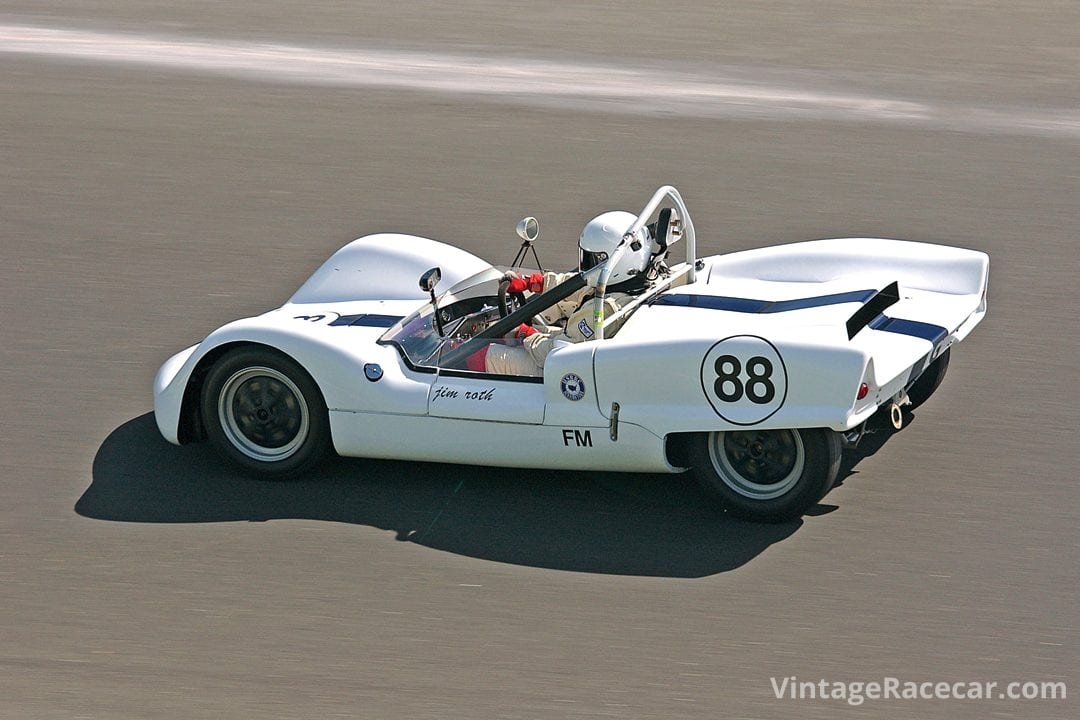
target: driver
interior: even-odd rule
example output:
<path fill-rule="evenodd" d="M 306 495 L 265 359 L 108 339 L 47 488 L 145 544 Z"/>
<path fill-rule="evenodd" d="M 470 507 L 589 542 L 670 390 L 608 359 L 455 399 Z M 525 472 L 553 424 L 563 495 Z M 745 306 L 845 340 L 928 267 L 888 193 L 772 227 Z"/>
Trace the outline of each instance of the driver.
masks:
<path fill-rule="evenodd" d="M 481 373 L 541 376 L 547 354 L 561 343 L 575 343 L 589 340 L 595 337 L 593 300 L 593 289 L 587 286 L 535 316 L 533 325 L 520 324 L 512 336 L 521 341 L 520 345 L 491 344 L 475 353 L 467 360 L 468 368 Z M 637 233 L 640 249 L 627 248 L 609 276 L 604 311 L 606 317 L 611 315 L 644 289 L 647 269 L 652 256 L 651 236 L 648 229 L 642 228 Z M 625 233 L 638 218 L 626 211 L 612 211 L 601 214 L 586 224 L 579 239 L 579 271 L 587 271 L 609 258 L 620 244 Z M 508 293 L 521 293 L 527 290 L 536 293 L 547 291 L 571 277 L 576 273 L 543 272 L 525 276 L 511 272 Z"/>

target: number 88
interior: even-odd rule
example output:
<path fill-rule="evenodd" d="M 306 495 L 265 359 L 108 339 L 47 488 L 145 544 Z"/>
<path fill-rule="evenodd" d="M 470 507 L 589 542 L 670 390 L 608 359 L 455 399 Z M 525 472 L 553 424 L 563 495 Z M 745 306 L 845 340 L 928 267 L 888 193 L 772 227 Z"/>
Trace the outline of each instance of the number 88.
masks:
<path fill-rule="evenodd" d="M 745 396 L 754 404 L 767 404 L 774 399 L 776 390 L 771 378 L 774 369 L 773 364 L 769 359 L 761 356 L 752 356 L 746 363 L 746 382 L 742 378 L 743 365 L 735 355 L 726 354 L 717 358 L 714 367 L 717 377 L 714 386 L 715 395 L 723 402 L 737 402 Z M 731 391 L 726 390 L 728 385 L 732 387 Z"/>

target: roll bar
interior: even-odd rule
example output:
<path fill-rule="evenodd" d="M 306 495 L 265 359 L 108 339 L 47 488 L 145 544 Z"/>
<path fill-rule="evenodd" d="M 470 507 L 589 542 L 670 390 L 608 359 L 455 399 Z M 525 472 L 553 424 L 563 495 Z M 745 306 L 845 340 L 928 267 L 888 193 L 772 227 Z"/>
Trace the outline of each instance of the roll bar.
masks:
<path fill-rule="evenodd" d="M 649 218 L 660 206 L 665 199 L 670 199 L 679 212 L 683 228 L 682 238 L 686 244 L 686 261 L 690 269 L 688 279 L 692 284 L 696 279 L 696 239 L 694 226 L 688 211 L 679 191 L 671 185 L 665 185 L 658 189 L 639 215 L 635 222 L 623 236 L 623 245 L 627 243 L 640 228 L 644 226 Z"/>
<path fill-rule="evenodd" d="M 665 200 L 670 200 L 678 210 L 682 226 L 681 239 L 686 243 L 686 262 L 688 266 L 687 281 L 692 284 L 696 279 L 696 239 L 694 226 L 682 197 L 676 188 L 666 184 L 658 189 L 624 235 L 620 244 L 611 258 L 597 267 L 598 277 L 596 283 L 593 304 L 596 339 L 600 340 L 604 338 L 604 301 L 606 296 L 607 284 L 611 271 L 617 264 L 637 233 L 647 222 Z"/>

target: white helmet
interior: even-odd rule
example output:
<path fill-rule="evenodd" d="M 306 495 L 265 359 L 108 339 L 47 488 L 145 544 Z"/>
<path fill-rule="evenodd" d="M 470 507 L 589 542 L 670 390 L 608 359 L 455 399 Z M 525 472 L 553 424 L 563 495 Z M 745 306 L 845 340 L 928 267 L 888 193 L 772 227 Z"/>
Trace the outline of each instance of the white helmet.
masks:
<path fill-rule="evenodd" d="M 580 257 L 579 267 L 581 271 L 586 271 L 611 257 L 621 242 L 624 235 L 637 219 L 635 215 L 624 211 L 610 211 L 602 214 L 589 221 L 585 226 L 579 239 Z M 608 280 L 608 285 L 614 285 L 632 278 L 645 271 L 651 258 L 651 238 L 647 229 L 643 227 L 636 234 L 636 238 L 639 242 L 637 250 L 631 245 L 625 249 L 620 260 L 611 270 Z"/>

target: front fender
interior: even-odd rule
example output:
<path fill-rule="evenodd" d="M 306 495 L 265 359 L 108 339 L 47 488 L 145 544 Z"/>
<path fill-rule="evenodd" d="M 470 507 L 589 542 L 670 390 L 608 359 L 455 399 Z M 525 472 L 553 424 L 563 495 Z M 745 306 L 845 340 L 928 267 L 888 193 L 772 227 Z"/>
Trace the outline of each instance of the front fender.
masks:
<path fill-rule="evenodd" d="M 357 239 L 338 250 L 300 287 L 289 301 L 293 304 L 323 304 L 350 301 L 381 300 L 424 300 L 428 295 L 419 288 L 418 281 L 422 273 L 434 266 L 441 267 L 443 287 L 449 287 L 490 267 L 489 263 L 459 248 L 440 242 L 412 235 L 382 233 Z"/>
<path fill-rule="evenodd" d="M 154 383 L 155 416 L 162 435 L 172 443 L 181 444 L 191 439 L 183 429 L 197 419 L 198 395 L 202 378 L 211 365 L 225 352 L 243 345 L 259 345 L 287 355 L 305 369 L 317 385 L 329 410 L 389 412 L 407 414 L 425 414 L 431 376 L 406 369 L 396 349 L 376 342 L 385 329 L 332 325 L 335 313 L 296 316 L 292 310 L 278 310 L 264 315 L 232 322 L 215 331 L 199 344 L 170 357 L 159 370 Z M 384 373 L 378 383 L 365 379 L 364 366 L 369 363 L 378 364 Z"/>
<path fill-rule="evenodd" d="M 201 346 L 193 345 L 169 358 L 160 368 L 155 377 L 153 385 L 154 411 L 156 423 L 162 436 L 169 442 L 177 445 L 181 444 L 180 431 L 180 419 L 184 403 L 184 395 L 197 361 L 196 353 Z"/>

